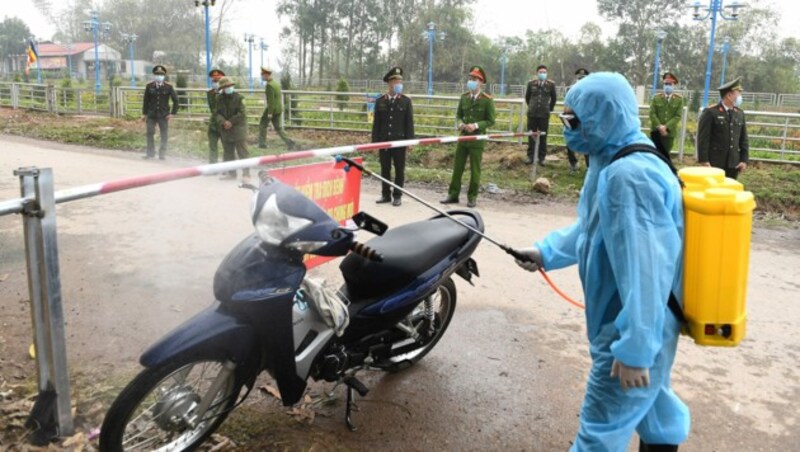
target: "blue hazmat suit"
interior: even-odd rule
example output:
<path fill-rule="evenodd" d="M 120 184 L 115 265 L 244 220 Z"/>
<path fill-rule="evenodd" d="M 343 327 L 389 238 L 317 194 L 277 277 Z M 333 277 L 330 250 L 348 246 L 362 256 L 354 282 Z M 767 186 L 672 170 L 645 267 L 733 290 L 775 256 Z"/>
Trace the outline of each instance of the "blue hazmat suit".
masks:
<path fill-rule="evenodd" d="M 671 290 L 681 301 L 683 216 L 681 188 L 677 179 L 665 163 L 649 153 L 635 153 L 611 163 L 611 159 L 620 149 L 633 144 L 654 145 L 641 131 L 637 102 L 630 84 L 620 74 L 595 72 L 571 87 L 563 103 L 576 114 L 581 124 L 573 130 L 565 129 L 567 144 L 571 150 L 589 154 L 590 163 L 578 204 L 578 219 L 572 226 L 551 233 L 537 243 L 545 270 L 554 270 L 577 263 L 585 297 L 585 312 L 592 364 L 580 417 L 580 427 L 571 451 L 626 451 L 635 429 L 644 443 L 677 445 L 685 441 L 689 433 L 690 417 L 687 407 L 670 388 L 670 374 L 678 342 L 679 322 L 666 305 Z M 648 387 L 622 390 L 618 378 L 609 377 L 614 359 L 628 366 L 649 369 L 650 383 Z"/>

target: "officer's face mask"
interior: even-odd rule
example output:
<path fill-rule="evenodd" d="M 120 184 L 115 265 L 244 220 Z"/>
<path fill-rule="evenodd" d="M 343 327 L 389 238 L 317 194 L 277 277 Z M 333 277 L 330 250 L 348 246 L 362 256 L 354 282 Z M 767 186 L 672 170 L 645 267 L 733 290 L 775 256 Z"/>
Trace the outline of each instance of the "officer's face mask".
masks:
<path fill-rule="evenodd" d="M 212 81 L 212 86 L 214 89 L 218 89 L 219 87 L 219 82 L 215 81 Z"/>
<path fill-rule="evenodd" d="M 537 76 L 540 81 L 543 81 L 547 79 L 547 72 L 538 72 Z"/>
<path fill-rule="evenodd" d="M 479 85 L 477 80 L 469 80 L 467 83 L 467 87 L 470 91 L 474 91 L 477 90 Z"/>
<path fill-rule="evenodd" d="M 155 79 L 158 83 L 162 83 L 165 79 L 165 76 L 163 75 L 155 75 Z"/>
<path fill-rule="evenodd" d="M 401 94 L 403 91 L 403 84 L 401 83 L 397 83 L 392 86 L 392 92 L 396 95 Z"/>
<path fill-rule="evenodd" d="M 674 85 L 671 83 L 665 83 L 664 86 L 664 90 L 665 94 L 669 95 L 673 93 L 674 91 Z"/>
<path fill-rule="evenodd" d="M 739 92 L 736 97 L 734 101 L 734 106 L 739 107 L 741 106 L 743 102 L 743 98 L 741 94 Z"/>
<path fill-rule="evenodd" d="M 223 90 L 225 94 L 232 94 L 236 91 L 235 90 L 233 86 L 227 86 L 229 87 L 225 87 Z"/>

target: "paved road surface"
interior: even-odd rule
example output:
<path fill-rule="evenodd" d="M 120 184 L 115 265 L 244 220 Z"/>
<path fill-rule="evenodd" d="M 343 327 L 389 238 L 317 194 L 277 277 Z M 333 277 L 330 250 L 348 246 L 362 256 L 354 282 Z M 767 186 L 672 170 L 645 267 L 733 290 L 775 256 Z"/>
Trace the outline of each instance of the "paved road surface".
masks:
<path fill-rule="evenodd" d="M 485 242 L 475 254 L 481 273 L 474 288 L 458 279 L 458 308 L 450 329 L 435 350 L 416 367 L 398 375 L 369 374 L 364 377 L 372 390 L 354 419 L 362 429 L 354 434 L 345 430 L 341 405 L 333 411 L 335 418 L 318 417 L 312 426 L 297 430 L 331 445 L 358 450 L 565 450 L 576 432 L 588 360 L 582 312 L 561 301 L 538 276 L 520 271 L 508 256 Z M 59 205 L 58 226 L 70 365 L 76 380 L 122 385 L 124 376 L 135 370 L 138 354 L 160 335 L 209 304 L 213 273 L 226 252 L 249 232 L 249 193 L 215 177 L 202 177 Z M 692 434 L 684 450 L 790 450 L 800 445 L 800 372 L 800 296 L 800 234 L 795 230 L 755 229 L 750 268 L 748 333 L 742 346 L 732 349 L 699 348 L 683 337 L 673 375 L 674 387 L 693 410 Z M 131 153 L 95 150 L 0 136 L 0 200 L 19 196 L 18 182 L 11 170 L 28 165 L 54 168 L 57 190 L 198 163 L 187 161 L 143 161 Z M 0 217 L 0 352 L 0 373 L 15 372 L 8 362 L 20 362 L 27 373 L 35 370 L 25 355 L 30 336 L 20 217 Z M 517 204 L 483 198 L 479 207 L 490 234 L 511 245 L 526 246 L 550 230 L 571 224 L 575 207 L 561 204 Z M 379 190 L 374 183 L 365 183 L 361 206 L 393 226 L 432 215 L 407 197 L 402 208 L 372 204 Z M 551 273 L 564 291 L 582 299 L 574 268 Z M 339 282 L 336 266 L 330 264 L 316 272 Z M 420 188 L 418 193 L 433 201 L 443 194 Z M 254 450 L 268 445 L 248 444 Z M 256 433 L 269 438 L 269 431 Z"/>

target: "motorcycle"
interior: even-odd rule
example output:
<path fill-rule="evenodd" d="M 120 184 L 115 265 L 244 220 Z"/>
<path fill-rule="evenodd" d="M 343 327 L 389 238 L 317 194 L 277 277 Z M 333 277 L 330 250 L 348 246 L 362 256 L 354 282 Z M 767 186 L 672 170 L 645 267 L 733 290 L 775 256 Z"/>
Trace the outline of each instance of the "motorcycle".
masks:
<path fill-rule="evenodd" d="M 354 391 L 365 397 L 368 390 L 355 374 L 367 368 L 397 373 L 422 359 L 440 341 L 455 312 L 457 293 L 453 273 L 471 283 L 472 276 L 478 276 L 477 264 L 471 257 L 483 236 L 484 226 L 481 216 L 473 210 L 453 210 L 424 220 L 391 228 L 363 211 L 353 216 L 350 226 L 342 226 L 302 193 L 262 173 L 262 184 L 255 191 L 251 212 L 255 232 L 234 247 L 221 263 L 214 277 L 215 303 L 157 341 L 139 358 L 144 369 L 125 387 L 108 410 L 100 434 L 100 450 L 184 450 L 196 448 L 218 428 L 234 408 L 246 398 L 263 370 L 275 380 L 284 406 L 295 405 L 303 396 L 309 379 L 345 384 L 347 393 L 345 421 L 350 429 L 356 430 L 351 418 Z M 345 256 L 339 266 L 345 283 L 336 291 L 314 290 L 306 275 L 305 255 Z M 355 231 L 363 230 L 377 235 L 365 243 L 356 242 Z"/>

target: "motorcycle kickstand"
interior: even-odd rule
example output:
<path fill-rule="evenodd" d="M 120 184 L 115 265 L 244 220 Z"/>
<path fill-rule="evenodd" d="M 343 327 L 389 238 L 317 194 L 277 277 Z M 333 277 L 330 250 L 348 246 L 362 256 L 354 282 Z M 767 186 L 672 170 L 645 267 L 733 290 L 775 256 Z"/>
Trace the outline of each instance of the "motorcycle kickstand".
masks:
<path fill-rule="evenodd" d="M 345 419 L 348 428 L 351 432 L 355 432 L 358 429 L 352 421 L 352 411 L 360 411 L 359 406 L 355 403 L 353 395 L 354 390 L 358 392 L 363 397 L 370 391 L 357 379 L 353 376 L 349 376 L 344 379 L 344 382 L 347 387 L 346 414 Z"/>

